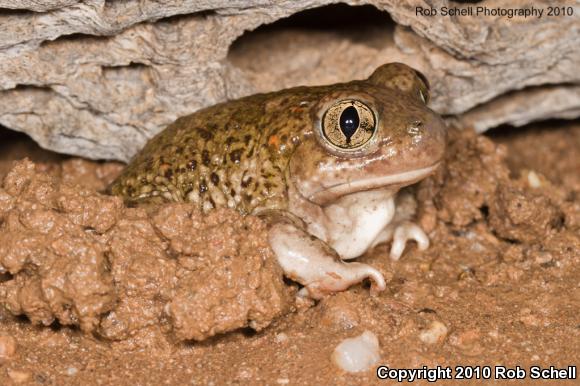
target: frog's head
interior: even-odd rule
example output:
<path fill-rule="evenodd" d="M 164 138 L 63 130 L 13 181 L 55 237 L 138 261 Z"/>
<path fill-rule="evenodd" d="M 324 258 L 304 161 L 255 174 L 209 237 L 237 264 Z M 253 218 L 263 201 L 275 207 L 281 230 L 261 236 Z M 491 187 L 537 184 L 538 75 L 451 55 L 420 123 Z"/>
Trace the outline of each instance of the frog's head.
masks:
<path fill-rule="evenodd" d="M 290 177 L 302 196 L 317 204 L 324 205 L 344 195 L 361 191 L 382 188 L 391 188 L 395 191 L 420 180 L 434 171 L 441 161 L 444 154 L 446 138 L 446 127 L 441 118 L 427 107 L 429 88 L 427 81 L 422 74 L 401 63 L 392 63 L 381 66 L 366 81 L 358 81 L 326 87 L 317 103 L 313 103 L 310 113 L 312 129 L 294 154 L 290 163 Z"/>

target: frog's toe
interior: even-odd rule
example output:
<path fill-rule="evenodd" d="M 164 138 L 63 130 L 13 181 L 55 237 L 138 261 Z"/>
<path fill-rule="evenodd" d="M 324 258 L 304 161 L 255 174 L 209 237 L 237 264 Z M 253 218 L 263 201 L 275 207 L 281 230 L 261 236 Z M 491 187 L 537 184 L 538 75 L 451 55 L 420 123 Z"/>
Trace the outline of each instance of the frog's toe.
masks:
<path fill-rule="evenodd" d="M 335 292 L 344 290 L 355 284 L 359 283 L 366 279 L 371 279 L 371 291 L 374 293 L 382 291 L 386 288 L 385 280 L 382 274 L 376 269 L 369 265 L 356 262 L 351 263 L 333 262 L 332 266 L 328 266 L 324 276 L 320 278 L 320 282 L 316 283 L 320 288 L 326 292 Z"/>
<path fill-rule="evenodd" d="M 315 299 L 319 299 L 330 293 L 342 291 L 346 290 L 351 286 L 359 283 L 366 279 L 371 280 L 371 293 L 375 294 L 386 289 L 386 283 L 382 274 L 376 269 L 366 264 L 358 263 L 351 263 L 333 262 L 323 267 L 318 267 L 317 271 L 323 273 L 318 277 L 311 277 L 309 282 L 305 282 L 305 286 L 299 293 L 300 296 L 308 296 Z"/>
<path fill-rule="evenodd" d="M 393 241 L 390 252 L 390 256 L 392 260 L 399 260 L 404 250 L 408 240 L 413 240 L 417 242 L 419 250 L 426 250 L 429 246 L 429 238 L 419 226 L 410 222 L 403 222 L 396 227 L 393 237 Z"/>

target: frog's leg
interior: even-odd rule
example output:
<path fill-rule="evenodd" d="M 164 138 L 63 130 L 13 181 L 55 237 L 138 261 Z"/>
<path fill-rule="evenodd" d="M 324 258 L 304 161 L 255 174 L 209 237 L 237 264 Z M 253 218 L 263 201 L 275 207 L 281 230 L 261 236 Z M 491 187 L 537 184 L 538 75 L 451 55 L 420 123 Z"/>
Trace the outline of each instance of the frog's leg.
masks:
<path fill-rule="evenodd" d="M 415 213 L 416 207 L 416 203 L 413 197 L 409 192 L 403 191 L 397 197 L 395 214 L 391 222 L 385 227 L 373 242 L 372 247 L 384 242 L 392 241 L 390 253 L 390 258 L 395 261 L 400 259 L 406 246 L 407 241 L 414 240 L 418 245 L 418 250 L 426 250 L 429 246 L 429 238 L 420 226 L 414 223 L 410 220 Z"/>
<path fill-rule="evenodd" d="M 315 298 L 319 298 L 329 293 L 345 290 L 352 285 L 360 282 L 366 278 L 370 278 L 372 282 L 371 292 L 376 292 L 384 290 L 386 286 L 383 276 L 379 271 L 368 265 L 360 263 L 345 263 L 341 261 L 336 252 L 321 240 L 311 235 L 293 222 L 278 222 L 271 225 L 269 231 L 269 241 L 279 263 L 287 277 L 300 283 L 306 287 L 300 293 Z"/>

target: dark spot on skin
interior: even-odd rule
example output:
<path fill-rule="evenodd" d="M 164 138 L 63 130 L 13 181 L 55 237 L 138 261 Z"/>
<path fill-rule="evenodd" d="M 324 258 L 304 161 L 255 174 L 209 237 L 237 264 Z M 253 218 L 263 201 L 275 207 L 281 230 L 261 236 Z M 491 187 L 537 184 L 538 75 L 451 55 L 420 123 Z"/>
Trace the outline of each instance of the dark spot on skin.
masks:
<path fill-rule="evenodd" d="M 210 165 L 210 158 L 209 153 L 207 150 L 203 150 L 202 153 L 202 161 L 203 165 L 208 166 Z"/>
<path fill-rule="evenodd" d="M 243 200 L 249 203 L 252 199 L 252 195 L 248 194 L 244 194 L 243 196 Z"/>
<path fill-rule="evenodd" d="M 152 169 L 154 164 L 153 160 L 149 160 L 144 163 L 145 170 L 146 169 Z"/>
<path fill-rule="evenodd" d="M 272 187 L 272 184 L 268 181 L 267 180 L 264 184 L 264 186 L 266 189 L 266 190 L 270 191 Z"/>
<path fill-rule="evenodd" d="M 211 182 L 215 185 L 218 185 L 220 180 L 218 175 L 214 172 L 212 172 L 210 176 L 210 178 Z"/>
<path fill-rule="evenodd" d="M 191 160 L 187 165 L 187 166 L 191 171 L 195 171 L 195 170 L 197 166 L 197 161 L 195 160 Z"/>
<path fill-rule="evenodd" d="M 230 191 L 231 196 L 234 197 L 236 194 L 235 190 L 232 188 Z"/>
<path fill-rule="evenodd" d="M 242 188 L 246 188 L 250 185 L 253 180 L 253 179 L 254 178 L 250 177 L 246 179 L 243 179 L 241 183 Z"/>
<path fill-rule="evenodd" d="M 185 196 L 187 196 L 193 191 L 193 187 L 191 186 L 189 186 L 185 191 Z"/>
<path fill-rule="evenodd" d="M 230 156 L 230 160 L 235 163 L 239 163 L 240 161 L 243 150 L 241 149 L 236 149 L 229 154 Z"/>
<path fill-rule="evenodd" d="M 208 189 L 206 182 L 204 178 L 202 178 L 199 185 L 199 190 L 200 194 L 201 194 L 205 193 Z"/>
<path fill-rule="evenodd" d="M 252 136 L 248 134 L 246 136 L 245 134 L 244 141 L 247 147 L 248 144 L 249 145 L 250 142 L 252 138 Z"/>
<path fill-rule="evenodd" d="M 213 139 L 214 135 L 209 131 L 204 129 L 205 128 L 198 128 L 197 131 L 200 137 L 205 140 L 209 140 Z"/>
<path fill-rule="evenodd" d="M 170 168 L 165 171 L 164 175 L 167 179 L 171 179 L 171 178 L 173 175 L 173 170 Z"/>
<path fill-rule="evenodd" d="M 231 132 L 235 132 L 239 131 L 240 127 L 239 123 L 235 121 L 230 121 L 226 123 L 225 128 L 226 126 L 226 131 Z"/>

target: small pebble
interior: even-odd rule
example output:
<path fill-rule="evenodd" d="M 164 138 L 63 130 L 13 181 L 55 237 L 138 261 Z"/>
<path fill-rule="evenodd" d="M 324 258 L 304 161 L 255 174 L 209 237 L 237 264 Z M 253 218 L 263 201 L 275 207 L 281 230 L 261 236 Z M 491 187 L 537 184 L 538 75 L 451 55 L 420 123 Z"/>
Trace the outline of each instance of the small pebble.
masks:
<path fill-rule="evenodd" d="M 245 379 L 249 379 L 252 377 L 252 373 L 247 369 L 241 369 L 238 374 L 238 378 Z"/>
<path fill-rule="evenodd" d="M 538 175 L 533 171 L 529 171 L 528 174 L 528 182 L 529 186 L 533 188 L 537 188 L 541 187 L 542 184 L 540 179 Z"/>
<path fill-rule="evenodd" d="M 448 331 L 447 327 L 439 321 L 433 321 L 427 329 L 422 331 L 419 335 L 419 339 L 423 342 L 429 344 L 433 344 L 441 342 L 446 338 Z"/>
<path fill-rule="evenodd" d="M 288 340 L 288 335 L 282 332 L 275 335 L 275 339 L 276 343 L 286 343 Z"/>
<path fill-rule="evenodd" d="M 358 372 L 365 371 L 373 367 L 380 360 L 379 343 L 378 339 L 374 333 L 367 330 L 357 337 L 345 339 L 336 347 L 332 355 L 333 362 L 340 368 L 348 372 Z"/>
<path fill-rule="evenodd" d="M 77 368 L 73 367 L 69 367 L 66 372 L 68 376 L 73 376 L 77 374 L 78 370 Z"/>
<path fill-rule="evenodd" d="M 482 354 L 483 348 L 481 344 L 482 339 L 481 334 L 478 329 L 468 329 L 470 330 L 460 331 L 456 332 L 449 337 L 449 343 L 454 346 L 460 349 L 464 355 L 471 356 L 477 356 Z"/>
<path fill-rule="evenodd" d="M 30 373 L 22 371 L 12 370 L 8 370 L 7 373 L 9 377 L 14 383 L 18 384 L 23 383 L 29 381 L 31 377 Z"/>
<path fill-rule="evenodd" d="M 16 352 L 16 340 L 12 336 L 8 335 L 0 335 L 0 363 L 11 360 L 15 356 Z"/>

